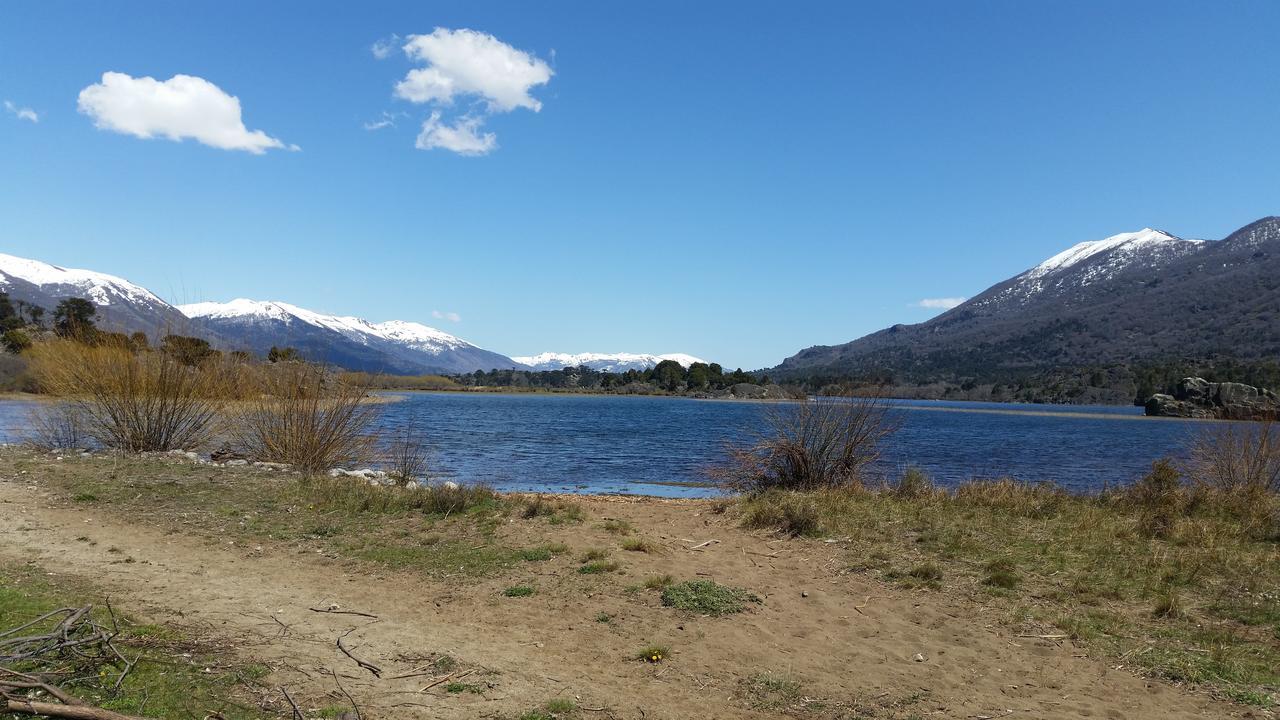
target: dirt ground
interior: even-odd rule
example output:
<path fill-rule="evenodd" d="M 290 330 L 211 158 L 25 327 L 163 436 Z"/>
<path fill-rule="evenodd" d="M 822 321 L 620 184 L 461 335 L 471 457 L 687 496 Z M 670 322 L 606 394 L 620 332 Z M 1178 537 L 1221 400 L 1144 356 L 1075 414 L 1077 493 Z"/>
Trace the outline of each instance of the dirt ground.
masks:
<path fill-rule="evenodd" d="M 365 718 L 514 718 L 555 698 L 573 699 L 580 717 L 656 720 L 683 718 L 1021 718 L 1217 718 L 1269 716 L 1132 673 L 1116 660 L 1092 658 L 1066 640 L 1015 635 L 995 610 L 945 592 L 901 589 L 849 572 L 838 542 L 786 539 L 741 529 L 708 502 L 605 498 L 580 498 L 589 520 L 567 526 L 510 521 L 498 534 L 520 545 L 563 541 L 577 554 L 590 547 L 612 547 L 626 574 L 583 575 L 573 556 L 526 564 L 493 578 L 432 580 L 415 573 L 384 571 L 283 544 L 250 547 L 128 520 L 96 508 L 58 501 L 33 478 L 0 481 L 0 557 L 33 562 L 46 571 L 83 577 L 109 593 L 114 603 L 153 622 L 196 627 L 233 639 L 241 652 L 274 668 L 268 683 L 287 687 L 311 708 L 338 704 L 337 682 L 355 699 Z M 670 574 L 678 580 L 705 578 L 752 591 L 764 601 L 737 616 L 701 617 L 661 606 L 656 592 L 632 587 L 654 574 Z M 599 523 L 610 518 L 625 520 L 661 545 L 661 553 L 624 552 Z M 634 660 L 637 651 L 650 644 L 667 645 L 672 653 L 657 665 Z M 516 583 L 537 588 L 530 597 L 504 597 L 503 590 Z M 339 637 L 350 654 L 378 668 L 381 678 L 362 668 L 335 644 Z M 443 654 L 456 659 L 457 666 L 440 669 L 433 661 Z M 785 688 L 772 693 L 768 678 L 786 678 Z M 332 607 L 377 617 L 312 611 Z M 449 682 L 468 684 L 468 691 L 446 692 Z"/>

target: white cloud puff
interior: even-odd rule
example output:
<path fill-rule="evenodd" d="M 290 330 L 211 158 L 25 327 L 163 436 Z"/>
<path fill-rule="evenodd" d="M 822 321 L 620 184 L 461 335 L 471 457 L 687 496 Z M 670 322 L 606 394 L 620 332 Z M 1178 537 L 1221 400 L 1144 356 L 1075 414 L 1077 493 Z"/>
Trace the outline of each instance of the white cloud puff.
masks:
<path fill-rule="evenodd" d="M 459 314 L 455 312 L 445 312 L 437 310 L 433 310 L 432 315 L 434 318 L 448 320 L 455 323 L 460 322 L 461 318 Z"/>
<path fill-rule="evenodd" d="M 150 77 L 135 78 L 120 72 L 105 72 L 100 83 L 85 87 L 79 94 L 78 109 L 90 117 L 98 128 L 145 139 L 163 137 L 176 141 L 190 138 L 210 147 L 261 154 L 270 149 L 298 149 L 296 145 L 288 145 L 260 130 L 249 131 L 243 123 L 239 99 L 203 78 L 179 74 L 163 82 Z"/>
<path fill-rule="evenodd" d="M 379 60 L 383 60 L 389 57 L 394 51 L 401 38 L 398 34 L 393 34 L 386 38 L 380 39 L 371 45 L 371 51 L 374 57 Z"/>
<path fill-rule="evenodd" d="M 414 145 L 419 149 L 428 150 L 438 148 L 449 150 L 459 154 L 472 156 L 485 155 L 497 148 L 496 134 L 489 132 L 481 132 L 482 118 L 476 117 L 464 117 L 451 125 L 441 121 L 441 112 L 435 110 L 423 125 Z"/>
<path fill-rule="evenodd" d="M 426 67 L 413 69 L 394 87 L 397 97 L 417 103 L 436 102 L 450 104 L 456 96 L 473 95 L 485 99 L 491 112 L 508 112 L 520 107 L 540 111 L 541 103 L 530 95 L 532 88 L 548 83 L 554 73 L 546 62 L 499 40 L 490 34 L 467 29 L 452 30 L 437 27 L 430 35 L 409 35 L 403 49 L 409 57 L 426 63 Z"/>
<path fill-rule="evenodd" d="M 34 123 L 38 123 L 40 118 L 37 112 L 28 107 L 21 107 L 8 100 L 4 100 L 4 106 L 5 110 L 19 119 L 28 121 Z"/>
<path fill-rule="evenodd" d="M 953 308 L 965 302 L 968 299 L 964 297 L 948 297 L 944 298 L 924 298 L 913 304 L 919 308 L 933 309 L 940 309 L 945 310 Z"/>

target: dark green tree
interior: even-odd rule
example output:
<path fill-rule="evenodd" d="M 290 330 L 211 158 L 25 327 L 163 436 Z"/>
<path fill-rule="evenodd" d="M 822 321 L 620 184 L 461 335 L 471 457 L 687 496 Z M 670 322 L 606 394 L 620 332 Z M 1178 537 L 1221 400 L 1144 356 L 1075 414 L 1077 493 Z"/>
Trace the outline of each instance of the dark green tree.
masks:
<path fill-rule="evenodd" d="M 55 331 L 62 336 L 84 341 L 90 339 L 95 331 L 94 320 L 97 311 L 95 306 L 87 300 L 75 297 L 63 299 L 55 308 L 53 317 Z"/>
<path fill-rule="evenodd" d="M 162 340 L 160 350 L 185 365 L 193 367 L 197 366 L 219 353 L 204 339 L 170 334 L 165 336 Z"/>
<path fill-rule="evenodd" d="M 20 329 L 11 329 L 4 332 L 0 337 L 0 343 L 10 352 L 16 354 L 23 352 L 32 345 L 32 341 L 28 334 Z"/>
<path fill-rule="evenodd" d="M 669 391 L 677 391 L 685 379 L 685 368 L 677 362 L 672 360 L 663 360 L 652 369 L 652 379 L 660 387 Z"/>
<path fill-rule="evenodd" d="M 272 346 L 267 355 L 268 361 L 272 363 L 296 361 L 302 359 L 299 353 L 295 348 L 289 347 L 282 347 Z"/>

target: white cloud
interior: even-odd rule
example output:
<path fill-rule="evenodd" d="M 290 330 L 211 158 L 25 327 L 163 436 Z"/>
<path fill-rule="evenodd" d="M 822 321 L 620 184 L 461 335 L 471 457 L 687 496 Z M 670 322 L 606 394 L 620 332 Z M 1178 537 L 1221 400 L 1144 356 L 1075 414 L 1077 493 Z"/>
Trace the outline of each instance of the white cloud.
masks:
<path fill-rule="evenodd" d="M 434 318 L 448 320 L 456 323 L 461 321 L 461 318 L 459 314 L 455 312 L 444 312 L 437 310 L 433 310 L 432 315 Z"/>
<path fill-rule="evenodd" d="M 416 148 L 426 150 L 440 148 L 452 151 L 459 154 L 473 156 L 485 155 L 497 148 L 496 134 L 489 132 L 480 133 L 483 118 L 471 116 L 462 118 L 452 125 L 442 122 L 440 111 L 434 111 L 424 123 L 415 143 Z"/>
<path fill-rule="evenodd" d="M 4 103 L 5 110 L 19 119 L 29 121 L 33 123 L 38 123 L 40 118 L 38 114 L 31 108 L 18 106 L 6 99 Z"/>
<path fill-rule="evenodd" d="M 396 127 L 396 118 L 405 116 L 405 113 L 389 113 L 384 111 L 379 119 L 363 122 L 363 129 L 370 131 L 374 131 L 383 129 L 387 127 Z"/>
<path fill-rule="evenodd" d="M 242 122 L 240 100 L 203 78 L 180 74 L 162 82 L 150 77 L 135 78 L 123 73 L 105 72 L 100 83 L 85 87 L 79 94 L 78 109 L 91 117 L 98 128 L 146 139 L 161 136 L 178 142 L 188 137 L 211 147 L 261 154 L 268 149 L 300 149 L 295 145 L 288 145 L 260 130 L 249 131 Z"/>
<path fill-rule="evenodd" d="M 964 297 L 947 297 L 943 298 L 929 298 L 921 299 L 913 305 L 921 308 L 934 309 L 941 309 L 945 310 L 953 308 L 965 302 L 968 299 Z"/>
<path fill-rule="evenodd" d="M 531 88 L 548 83 L 554 72 L 546 62 L 501 41 L 489 34 L 467 29 L 452 30 L 437 27 L 430 35 L 410 35 L 403 49 L 411 59 L 427 62 L 427 67 L 413 69 L 395 87 L 396 96 L 417 103 L 438 102 L 444 104 L 451 103 L 456 96 L 474 95 L 486 100 L 491 112 L 508 112 L 520 106 L 538 112 L 542 104 L 530 95 Z"/>
<path fill-rule="evenodd" d="M 371 46 L 371 52 L 376 59 L 381 60 L 388 58 L 394 51 L 401 39 L 398 34 L 392 34 L 391 36 L 377 41 Z"/>

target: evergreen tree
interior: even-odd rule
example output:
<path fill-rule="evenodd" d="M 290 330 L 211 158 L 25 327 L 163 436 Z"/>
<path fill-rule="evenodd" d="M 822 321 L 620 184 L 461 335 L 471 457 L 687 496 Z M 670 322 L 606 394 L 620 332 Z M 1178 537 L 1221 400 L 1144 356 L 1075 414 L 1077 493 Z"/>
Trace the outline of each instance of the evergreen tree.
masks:
<path fill-rule="evenodd" d="M 84 341 L 90 339 L 95 331 L 94 320 L 97 311 L 95 306 L 90 302 L 82 298 L 65 298 L 56 306 L 53 317 L 55 331 L 61 336 Z"/>

